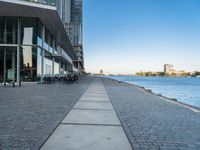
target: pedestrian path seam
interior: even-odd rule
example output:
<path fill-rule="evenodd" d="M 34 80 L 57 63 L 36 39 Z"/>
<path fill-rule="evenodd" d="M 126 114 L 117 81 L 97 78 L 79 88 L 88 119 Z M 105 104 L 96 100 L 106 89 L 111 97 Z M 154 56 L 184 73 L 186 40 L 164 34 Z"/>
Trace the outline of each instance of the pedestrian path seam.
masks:
<path fill-rule="evenodd" d="M 62 123 L 60 124 L 69 125 L 85 125 L 98 126 L 117 126 L 121 127 L 121 125 L 113 124 L 97 124 L 83 123 Z"/>

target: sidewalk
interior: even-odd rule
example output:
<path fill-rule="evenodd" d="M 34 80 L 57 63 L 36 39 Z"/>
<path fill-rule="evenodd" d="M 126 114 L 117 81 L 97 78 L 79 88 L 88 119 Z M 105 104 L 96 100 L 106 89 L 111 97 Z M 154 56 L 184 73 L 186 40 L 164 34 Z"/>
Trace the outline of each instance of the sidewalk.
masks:
<path fill-rule="evenodd" d="M 174 149 L 189 150 L 187 149 L 196 150 L 200 148 L 200 112 L 175 102 L 167 100 L 138 88 L 133 85 L 128 84 L 105 78 L 101 78 L 88 76 L 73 84 L 39 85 L 23 86 L 20 88 L 0 88 L 0 150 L 12 149 L 19 150 L 37 150 L 42 147 L 42 149 L 56 149 L 74 150 L 78 149 L 89 150 L 103 149 L 113 150 L 111 149 L 122 150 L 131 149 L 126 136 L 127 135 L 131 145 L 135 149 L 159 149 L 163 150 Z M 120 123 L 117 117 L 120 117 Z M 123 128 L 121 127 L 122 122 Z M 126 135 L 124 134 L 125 129 Z"/>
<path fill-rule="evenodd" d="M 44 150 L 56 150 L 54 149 L 63 150 L 130 150 L 132 149 L 127 138 L 119 120 L 114 110 L 103 84 L 100 79 L 95 79 L 88 89 L 65 118 L 62 122 L 53 133 L 46 142 L 41 149 Z"/>
<path fill-rule="evenodd" d="M 0 150 L 38 150 L 58 125 L 65 117 L 69 113 L 71 109 L 74 105 L 80 98 L 88 88 L 91 83 L 92 83 L 93 79 L 92 77 L 83 77 L 76 82 L 72 84 L 22 84 L 22 87 L 18 87 L 14 88 L 10 87 L 0 87 Z"/>
<path fill-rule="evenodd" d="M 133 148 L 137 150 L 148 150 L 146 149 L 155 150 L 192 150 L 196 150 L 200 149 L 200 112 L 194 108 L 187 107 L 179 103 L 165 99 L 154 94 L 149 93 L 144 90 L 137 87 L 133 85 L 105 78 L 101 78 L 102 81 L 109 97 L 122 123 L 124 129 L 128 137 Z"/>

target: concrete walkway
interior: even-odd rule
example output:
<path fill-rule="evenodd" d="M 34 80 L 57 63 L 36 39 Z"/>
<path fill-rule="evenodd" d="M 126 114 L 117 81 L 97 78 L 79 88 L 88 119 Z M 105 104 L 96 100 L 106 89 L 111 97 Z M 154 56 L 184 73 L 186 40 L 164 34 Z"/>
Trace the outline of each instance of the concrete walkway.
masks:
<path fill-rule="evenodd" d="M 132 149 L 127 138 L 125 133 L 117 116 L 115 112 L 102 82 L 102 81 L 99 79 L 93 81 L 93 82 L 77 103 L 62 122 L 53 133 L 46 142 L 41 149 L 44 150 L 103 150 L 130 150 Z"/>

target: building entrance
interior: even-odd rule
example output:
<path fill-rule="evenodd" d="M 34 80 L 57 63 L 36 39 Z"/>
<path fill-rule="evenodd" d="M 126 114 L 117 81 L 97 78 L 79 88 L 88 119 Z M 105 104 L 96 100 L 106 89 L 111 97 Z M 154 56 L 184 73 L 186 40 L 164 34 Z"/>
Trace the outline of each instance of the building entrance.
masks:
<path fill-rule="evenodd" d="M 6 82 L 16 81 L 17 69 L 17 48 L 15 47 L 0 47 L 0 81 L 1 83 Z"/>

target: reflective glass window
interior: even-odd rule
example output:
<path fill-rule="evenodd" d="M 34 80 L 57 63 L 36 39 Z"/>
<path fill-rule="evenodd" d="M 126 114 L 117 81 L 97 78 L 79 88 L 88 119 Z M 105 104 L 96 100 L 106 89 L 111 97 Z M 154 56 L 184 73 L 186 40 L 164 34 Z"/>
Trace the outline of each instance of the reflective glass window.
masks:
<path fill-rule="evenodd" d="M 50 53 L 53 53 L 53 37 L 54 36 L 50 35 L 50 45 L 49 49 Z"/>
<path fill-rule="evenodd" d="M 43 31 L 43 27 L 42 23 L 38 20 L 38 31 L 37 40 L 37 44 L 40 46 L 42 46 L 42 37 Z"/>
<path fill-rule="evenodd" d="M 4 74 L 3 76 L 4 68 L 4 51 L 3 47 L 0 47 L 0 83 L 3 82 L 3 78 Z"/>
<path fill-rule="evenodd" d="M 4 43 L 4 33 L 5 25 L 5 21 L 4 17 L 0 17 L 0 43 Z"/>
<path fill-rule="evenodd" d="M 21 18 L 21 44 L 26 45 L 30 45 L 37 44 L 37 19 L 35 18 Z"/>
<path fill-rule="evenodd" d="M 42 73 L 42 49 L 38 47 L 37 48 L 37 77 L 41 77 Z"/>
<path fill-rule="evenodd" d="M 52 60 L 46 57 L 44 57 L 44 75 L 47 76 L 52 76 Z"/>
<path fill-rule="evenodd" d="M 37 79 L 37 48 L 35 48 L 31 46 L 22 46 L 21 49 L 21 53 L 20 51 L 21 56 L 20 61 L 21 71 L 21 75 L 22 81 L 36 81 Z"/>
<path fill-rule="evenodd" d="M 44 43 L 44 47 L 47 51 L 49 48 L 49 32 L 47 28 L 45 28 L 45 38 Z"/>
<path fill-rule="evenodd" d="M 6 70 L 5 68 L 6 73 L 5 71 L 6 75 L 6 79 L 12 80 L 9 78 L 9 71 L 12 71 L 10 70 L 14 71 L 14 79 L 16 79 L 17 63 L 17 57 L 16 59 L 17 55 L 17 51 L 16 47 L 5 47 L 6 51 L 4 52 L 6 53 L 5 57 L 6 55 L 5 59 L 6 63 L 5 64 L 6 68 L 5 66 Z"/>
<path fill-rule="evenodd" d="M 17 44 L 17 18 L 15 17 L 6 17 L 6 43 L 9 44 Z"/>
<path fill-rule="evenodd" d="M 55 40 L 55 45 L 54 54 L 55 54 L 59 53 L 57 51 L 57 42 Z"/>
<path fill-rule="evenodd" d="M 54 75 L 57 76 L 59 75 L 59 63 L 55 61 L 54 64 Z"/>

